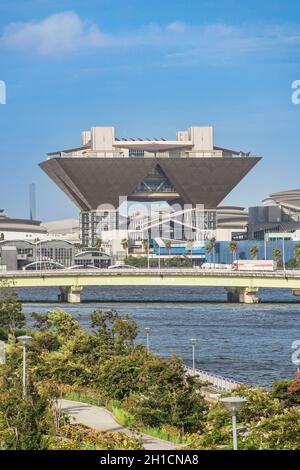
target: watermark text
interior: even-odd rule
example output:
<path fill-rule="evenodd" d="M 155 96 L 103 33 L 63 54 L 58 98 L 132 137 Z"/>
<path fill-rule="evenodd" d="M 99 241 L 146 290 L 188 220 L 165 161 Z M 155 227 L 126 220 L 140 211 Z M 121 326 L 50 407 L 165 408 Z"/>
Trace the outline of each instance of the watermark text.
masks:
<path fill-rule="evenodd" d="M 292 82 L 292 89 L 295 90 L 292 94 L 291 99 L 293 104 L 295 105 L 299 105 L 300 103 L 300 80 L 296 80 Z"/>
<path fill-rule="evenodd" d="M 2 103 L 2 105 L 6 104 L 6 83 L 2 80 L 0 80 L 0 106 Z"/>

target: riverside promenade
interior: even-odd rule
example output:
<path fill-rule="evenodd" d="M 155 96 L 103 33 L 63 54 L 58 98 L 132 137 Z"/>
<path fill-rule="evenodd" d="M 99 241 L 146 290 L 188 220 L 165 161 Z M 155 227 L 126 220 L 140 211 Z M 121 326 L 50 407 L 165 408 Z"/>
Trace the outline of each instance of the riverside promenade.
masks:
<path fill-rule="evenodd" d="M 67 413 L 76 422 L 97 430 L 112 432 L 120 432 L 132 437 L 134 437 L 140 440 L 146 450 L 172 450 L 179 447 L 179 445 L 166 441 L 141 433 L 135 433 L 129 429 L 117 423 L 114 417 L 106 408 L 70 400 L 62 399 L 60 402 L 62 412 Z"/>

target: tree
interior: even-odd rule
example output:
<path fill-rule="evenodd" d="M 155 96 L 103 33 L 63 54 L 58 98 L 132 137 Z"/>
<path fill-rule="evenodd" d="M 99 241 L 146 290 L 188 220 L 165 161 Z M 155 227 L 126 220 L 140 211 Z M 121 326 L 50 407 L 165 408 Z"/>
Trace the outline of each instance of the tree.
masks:
<path fill-rule="evenodd" d="M 216 242 L 216 238 L 214 237 L 213 236 L 210 240 L 210 244 L 212 248 L 214 263 L 215 261 L 215 252 Z"/>
<path fill-rule="evenodd" d="M 144 239 L 142 242 L 145 254 L 146 253 L 147 253 L 149 249 L 149 243 L 147 239 Z"/>
<path fill-rule="evenodd" d="M 165 240 L 164 244 L 165 244 L 166 249 L 168 250 L 170 256 L 172 245 L 172 244 L 171 240 Z"/>
<path fill-rule="evenodd" d="M 124 238 L 123 240 L 122 238 L 121 244 L 123 248 L 126 252 L 127 257 L 128 256 L 128 252 L 129 244 L 128 239 Z"/>
<path fill-rule="evenodd" d="M 232 240 L 229 244 L 229 249 L 232 255 L 232 261 L 233 263 L 235 258 L 236 260 L 236 255 L 238 250 L 238 246 L 237 242 L 233 241 Z"/>
<path fill-rule="evenodd" d="M 300 374 L 298 371 L 296 374 L 296 378 L 294 379 L 283 380 L 274 382 L 272 386 L 272 396 L 279 399 L 285 407 L 296 406 L 300 406 Z"/>
<path fill-rule="evenodd" d="M 281 250 L 277 248 L 274 248 L 272 251 L 272 255 L 275 262 L 279 265 L 281 262 Z"/>
<path fill-rule="evenodd" d="M 136 386 L 137 390 L 132 390 L 125 402 L 126 409 L 135 416 L 137 422 L 146 426 L 156 426 L 160 427 L 166 423 L 179 429 L 181 433 L 188 432 L 200 431 L 207 407 L 200 392 L 201 384 L 192 377 L 187 376 L 180 359 L 174 356 L 166 360 L 163 360 L 150 354 L 139 377 L 139 381 Z"/>
<path fill-rule="evenodd" d="M 150 268 L 150 260 L 149 256 L 150 246 L 149 241 L 148 239 L 144 239 L 142 243 L 143 245 L 144 251 L 147 256 L 147 267 Z"/>
<path fill-rule="evenodd" d="M 74 320 L 73 316 L 69 313 L 60 308 L 56 308 L 53 312 L 48 312 L 48 319 L 50 326 L 57 334 L 57 335 L 63 339 L 63 341 L 67 340 L 73 337 L 75 333 L 80 331 L 80 325 L 78 321 Z"/>
<path fill-rule="evenodd" d="M 294 254 L 296 262 L 299 266 L 300 262 L 300 245 L 298 244 L 294 246 Z"/>
<path fill-rule="evenodd" d="M 213 246 L 210 241 L 205 245 L 205 247 L 204 248 L 206 252 L 210 255 L 213 249 Z"/>
<path fill-rule="evenodd" d="M 51 435 L 54 431 L 54 424 L 53 415 L 51 411 L 51 397 L 48 391 L 48 397 L 42 394 L 29 376 L 27 384 L 27 394 L 25 399 L 22 394 L 21 347 L 14 346 L 12 353 L 8 357 L 7 363 L 4 367 L 1 372 L 0 393 L 1 397 L 0 404 L 0 449 L 11 450 L 41 450 L 47 448 L 47 436 Z"/>
<path fill-rule="evenodd" d="M 259 248 L 255 245 L 251 247 L 249 251 L 250 253 L 251 258 L 253 259 L 257 259 L 258 251 L 259 253 Z"/>
<path fill-rule="evenodd" d="M 25 316 L 22 310 L 22 305 L 19 301 L 17 292 L 6 280 L 0 280 L 0 326 L 6 334 L 11 334 L 16 337 L 17 330 L 23 328 L 26 323 Z"/>
<path fill-rule="evenodd" d="M 139 330 L 137 323 L 127 314 L 121 317 L 116 310 L 112 309 L 107 311 L 97 310 L 91 314 L 91 327 L 95 332 L 96 336 L 101 339 L 103 345 L 120 350 L 126 349 L 128 346 L 133 344 L 133 342 L 137 335 Z"/>
<path fill-rule="evenodd" d="M 103 242 L 103 240 L 99 237 L 96 238 L 95 248 L 97 248 L 100 252 Z"/>
<path fill-rule="evenodd" d="M 259 388 L 252 388 L 248 386 L 242 386 L 235 390 L 223 395 L 243 396 L 247 400 L 240 412 L 238 418 L 239 426 L 242 430 L 239 433 L 239 448 L 256 448 L 247 438 L 252 429 L 259 425 L 262 419 L 266 419 L 271 423 L 274 418 L 284 412 L 279 400 L 273 398 L 271 394 L 267 391 Z M 225 408 L 219 401 L 211 405 L 207 414 L 203 429 L 200 435 L 199 434 L 192 436 L 192 442 L 186 449 L 232 449 L 232 429 L 231 417 Z"/>
<path fill-rule="evenodd" d="M 107 400 L 111 399 L 122 400 L 130 395 L 130 393 L 137 392 L 140 390 L 141 375 L 145 373 L 145 364 L 147 360 L 146 350 L 139 348 L 137 348 L 132 350 L 125 355 L 110 355 L 107 360 L 100 363 L 98 370 L 96 382 L 97 388 L 102 396 Z"/>
<path fill-rule="evenodd" d="M 243 449 L 270 450 L 300 450 L 300 412 L 299 408 L 291 408 L 275 416 L 263 418 L 252 427 L 244 440 L 243 445 Z"/>

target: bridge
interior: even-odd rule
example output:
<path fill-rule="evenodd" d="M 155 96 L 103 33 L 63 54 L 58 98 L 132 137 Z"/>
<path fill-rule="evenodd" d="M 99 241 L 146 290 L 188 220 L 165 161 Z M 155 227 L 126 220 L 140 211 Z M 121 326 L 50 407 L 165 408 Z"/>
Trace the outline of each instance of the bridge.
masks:
<path fill-rule="evenodd" d="M 283 288 L 292 290 L 294 295 L 300 296 L 300 270 L 284 270 L 271 272 L 263 271 L 234 271 L 219 269 L 199 269 L 194 268 L 184 269 L 121 269 L 77 270 L 25 271 L 4 272 L 0 273 L 0 285 L 3 281 L 16 288 L 37 287 L 59 287 L 61 292 L 60 299 L 71 303 L 79 303 L 82 289 L 86 286 L 167 286 L 223 287 L 227 290 L 228 302 L 257 303 L 261 300 L 257 295 L 260 288 Z"/>

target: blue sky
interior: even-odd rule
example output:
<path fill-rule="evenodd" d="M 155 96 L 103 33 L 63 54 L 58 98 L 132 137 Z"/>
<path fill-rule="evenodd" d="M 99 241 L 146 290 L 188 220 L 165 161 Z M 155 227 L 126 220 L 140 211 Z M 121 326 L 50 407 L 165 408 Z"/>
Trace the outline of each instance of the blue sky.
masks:
<path fill-rule="evenodd" d="M 248 206 L 257 204 L 271 192 L 299 187 L 299 169 L 300 106 L 291 104 L 292 82 L 300 78 L 300 3 L 296 0 L 244 0 L 88 0 L 84 1 L 44 0 L 1 0 L 0 8 L 0 79 L 7 83 L 7 104 L 0 106 L 0 151 L 1 163 L 0 206 L 12 217 L 27 217 L 29 213 L 28 186 L 35 181 L 37 188 L 37 214 L 40 219 L 49 220 L 77 216 L 78 210 L 36 165 L 45 158 L 46 152 L 79 144 L 81 131 L 96 125 L 115 125 L 119 136 L 137 137 L 141 136 L 174 138 L 175 132 L 193 125 L 214 125 L 216 144 L 263 155 L 263 160 L 238 186 L 224 202 Z"/>

